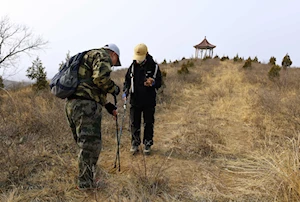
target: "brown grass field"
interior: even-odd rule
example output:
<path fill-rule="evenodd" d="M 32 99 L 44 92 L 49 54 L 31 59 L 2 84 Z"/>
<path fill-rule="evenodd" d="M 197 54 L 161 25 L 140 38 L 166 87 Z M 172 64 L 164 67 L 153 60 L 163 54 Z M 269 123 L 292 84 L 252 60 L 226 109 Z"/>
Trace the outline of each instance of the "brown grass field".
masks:
<path fill-rule="evenodd" d="M 125 115 L 120 147 L 121 167 L 120 173 L 114 166 L 116 151 L 116 125 L 114 119 L 103 109 L 102 132 L 103 148 L 98 161 L 99 171 L 97 175 L 101 182 L 98 190 L 84 192 L 76 189 L 77 165 L 78 148 L 73 139 L 64 114 L 64 101 L 54 97 L 48 92 L 36 92 L 29 88 L 7 91 L 0 91 L 0 200 L 4 202 L 37 202 L 102 201 L 135 202 L 166 201 L 203 202 L 218 201 L 300 201 L 300 155 L 299 151 L 300 141 L 300 68 L 281 69 L 279 79 L 270 82 L 268 77 L 269 65 L 265 64 L 253 63 L 251 69 L 242 69 L 243 63 L 213 59 L 208 60 L 193 60 L 195 67 L 189 67 L 189 74 L 177 74 L 183 61 L 178 64 L 161 65 L 161 70 L 167 73 L 164 81 L 166 86 L 158 96 L 153 150 L 151 156 L 145 156 L 141 153 L 134 156 L 130 154 L 129 103 Z M 125 70 L 119 70 L 112 73 L 112 77 L 118 85 L 122 86 Z M 119 126 L 124 114 L 122 100 L 118 95 Z M 108 95 L 109 100 L 113 101 L 112 96 Z"/>

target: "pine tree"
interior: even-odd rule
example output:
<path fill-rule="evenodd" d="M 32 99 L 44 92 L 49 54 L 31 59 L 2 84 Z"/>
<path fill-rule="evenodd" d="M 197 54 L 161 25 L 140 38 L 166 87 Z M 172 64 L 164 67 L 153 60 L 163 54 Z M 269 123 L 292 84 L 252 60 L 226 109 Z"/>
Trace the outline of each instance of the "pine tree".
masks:
<path fill-rule="evenodd" d="M 292 62 L 289 55 L 287 54 L 286 54 L 282 61 L 282 66 L 284 70 L 286 70 L 288 66 L 289 68 L 292 64 Z"/>
<path fill-rule="evenodd" d="M 252 61 L 255 62 L 259 63 L 257 62 L 259 62 L 257 57 L 256 55 Z"/>
<path fill-rule="evenodd" d="M 272 65 L 276 65 L 276 59 L 273 55 L 269 60 L 269 64 Z"/>
<path fill-rule="evenodd" d="M 27 77 L 32 80 L 36 80 L 36 82 L 33 86 L 37 88 L 37 90 L 45 89 L 46 88 L 48 83 L 46 79 L 46 76 L 45 67 L 43 67 L 42 61 L 41 61 L 38 56 L 32 63 L 32 66 L 27 69 Z"/>

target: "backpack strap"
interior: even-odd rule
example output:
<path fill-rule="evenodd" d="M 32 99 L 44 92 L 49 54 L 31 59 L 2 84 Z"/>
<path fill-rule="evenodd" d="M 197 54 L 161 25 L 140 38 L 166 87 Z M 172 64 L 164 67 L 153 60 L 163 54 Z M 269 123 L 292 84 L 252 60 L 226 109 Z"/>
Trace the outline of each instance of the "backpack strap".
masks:
<path fill-rule="evenodd" d="M 154 80 L 155 79 L 157 74 L 158 68 L 157 62 L 155 65 L 155 71 L 153 75 Z"/>
<path fill-rule="evenodd" d="M 79 69 L 81 64 L 82 66 L 83 60 L 87 60 L 89 56 L 88 55 L 87 53 L 92 50 L 95 50 L 93 49 L 89 50 L 87 50 L 80 53 L 81 55 L 82 53 L 82 55 L 79 67 L 78 67 Z M 93 80 L 92 78 L 89 78 L 85 79 L 79 79 L 79 83 L 85 83 L 89 85 L 93 84 Z"/>
<path fill-rule="evenodd" d="M 133 80 L 134 74 L 134 62 L 131 67 L 130 78 L 131 76 L 131 92 L 134 93 L 134 78 Z"/>

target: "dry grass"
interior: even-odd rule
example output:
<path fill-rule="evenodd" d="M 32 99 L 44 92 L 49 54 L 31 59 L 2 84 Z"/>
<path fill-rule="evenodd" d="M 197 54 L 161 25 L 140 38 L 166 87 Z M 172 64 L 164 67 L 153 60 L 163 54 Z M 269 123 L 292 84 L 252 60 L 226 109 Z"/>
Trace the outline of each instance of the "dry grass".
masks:
<path fill-rule="evenodd" d="M 175 65 L 161 65 L 161 69 L 167 73 L 165 80 L 166 88 L 159 93 L 156 117 L 153 153 L 149 157 L 141 154 L 130 156 L 129 110 L 126 111 L 121 142 L 121 173 L 114 168 L 114 163 L 116 152 L 115 122 L 104 109 L 102 127 L 103 147 L 98 164 L 98 176 L 101 180 L 100 190 L 80 193 L 75 187 L 77 172 L 77 149 L 64 115 L 64 101 L 55 98 L 47 92 L 34 92 L 29 88 L 5 92 L 0 90 L 0 201 L 144 201 L 293 201 L 298 201 L 300 196 L 299 152 L 300 142 L 300 81 L 300 71 L 294 68 L 280 73 L 280 79 L 274 82 L 268 79 L 269 65 L 253 63 L 251 69 L 244 70 L 241 64 L 229 60 L 221 62 L 217 59 L 201 60 L 193 60 L 194 66 L 189 68 L 189 74 L 179 75 L 177 71 L 185 60 Z M 118 85 L 122 85 L 126 70 L 112 72 L 112 76 Z M 122 101 L 118 96 L 119 124 L 123 115 Z M 113 102 L 112 95 L 108 99 Z"/>

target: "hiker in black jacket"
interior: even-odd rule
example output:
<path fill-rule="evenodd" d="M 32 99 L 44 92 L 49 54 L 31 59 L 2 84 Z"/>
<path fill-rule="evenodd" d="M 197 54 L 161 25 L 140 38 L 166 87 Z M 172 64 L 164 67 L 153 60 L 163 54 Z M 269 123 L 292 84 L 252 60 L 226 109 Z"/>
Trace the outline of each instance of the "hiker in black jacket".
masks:
<path fill-rule="evenodd" d="M 154 118 L 156 102 L 156 93 L 157 89 L 161 87 L 161 72 L 157 63 L 154 61 L 152 57 L 148 52 L 147 46 L 144 44 L 139 44 L 135 47 L 134 52 L 133 61 L 128 70 L 126 74 L 125 79 L 123 91 L 124 92 L 122 96 L 125 101 L 130 93 L 130 102 L 131 106 L 130 109 L 131 131 L 132 138 L 131 141 L 131 147 L 130 151 L 135 154 L 138 150 L 139 146 L 141 143 L 140 131 L 142 115 L 143 115 L 144 125 L 144 137 L 143 135 L 144 153 L 146 154 L 150 154 L 150 149 L 153 144 L 154 122 Z"/>

